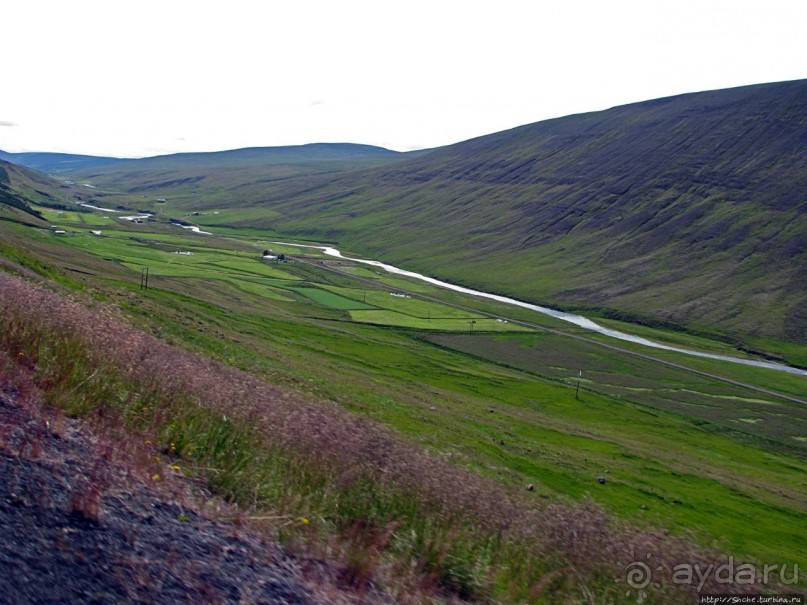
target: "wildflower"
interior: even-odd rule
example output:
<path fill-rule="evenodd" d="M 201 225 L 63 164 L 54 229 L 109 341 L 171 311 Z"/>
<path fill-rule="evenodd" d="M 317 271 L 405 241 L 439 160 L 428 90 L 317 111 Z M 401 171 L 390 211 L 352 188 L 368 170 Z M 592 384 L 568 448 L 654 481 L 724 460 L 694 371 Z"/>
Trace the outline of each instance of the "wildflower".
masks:
<path fill-rule="evenodd" d="M 308 519 L 304 517 L 300 517 L 299 520 L 299 522 L 303 525 L 307 525 L 309 524 L 309 520 Z"/>
<path fill-rule="evenodd" d="M 179 471 L 181 470 L 180 466 L 176 465 L 171 465 L 170 467 L 172 470 Z"/>
<path fill-rule="evenodd" d="M 170 443 L 170 450 L 171 452 L 175 452 L 176 450 L 176 448 L 174 443 Z"/>
<path fill-rule="evenodd" d="M 159 474 L 155 474 L 152 476 L 152 480 L 154 481 L 158 481 L 160 479 L 160 475 Z"/>
<path fill-rule="evenodd" d="M 152 445 L 152 444 L 151 440 L 146 440 L 145 443 L 147 445 Z"/>

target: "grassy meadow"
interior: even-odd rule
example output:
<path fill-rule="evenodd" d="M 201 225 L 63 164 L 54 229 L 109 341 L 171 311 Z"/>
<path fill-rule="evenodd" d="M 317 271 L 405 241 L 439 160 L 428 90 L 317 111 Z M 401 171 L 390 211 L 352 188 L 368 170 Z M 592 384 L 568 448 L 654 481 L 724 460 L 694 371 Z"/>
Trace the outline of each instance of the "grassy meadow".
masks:
<path fill-rule="evenodd" d="M 317 531 L 353 535 L 356 520 L 375 516 L 380 533 L 365 537 L 381 555 L 430 562 L 429 573 L 439 568 L 439 588 L 466 597 L 550 603 L 555 593 L 576 602 L 584 599 L 567 576 L 571 554 L 563 550 L 566 566 L 523 545 L 532 540 L 546 546 L 545 536 L 556 530 L 540 525 L 537 535 L 523 534 L 522 524 L 554 506 L 570 506 L 570 516 L 588 520 L 585 502 L 603 508 L 615 529 L 627 523 L 631 532 L 659 530 L 750 561 L 807 567 L 803 544 L 807 504 L 807 415 L 804 406 L 774 393 L 805 398 L 807 378 L 618 343 L 620 350 L 602 347 L 600 338 L 552 318 L 455 293 L 324 256 L 310 248 L 276 245 L 264 232 L 213 228 L 217 236 L 194 235 L 158 221 L 131 225 L 109 214 L 41 210 L 50 223 L 69 232 L 62 236 L 13 224 L 0 223 L 5 244 L 0 253 L 16 266 L 38 273 L 57 272 L 63 284 L 120 310 L 126 322 L 180 349 L 210 358 L 257 381 L 336 409 L 338 430 L 313 411 L 306 411 L 344 440 L 345 467 L 328 467 L 326 474 L 339 479 L 362 450 L 354 439 L 370 439 L 363 456 L 383 457 L 384 448 L 424 448 L 439 464 L 440 473 L 469 472 L 444 481 L 425 472 L 411 492 L 403 488 L 414 478 L 399 468 L 392 486 L 372 472 L 327 493 L 314 489 L 324 470 L 295 450 L 285 469 L 271 465 L 268 455 L 252 453 L 263 470 L 250 475 L 238 460 L 218 459 L 217 446 L 198 437 L 229 430 L 212 417 L 192 420 L 177 399 L 179 425 L 166 418 L 159 435 L 189 444 L 189 465 L 234 467 L 225 477 L 210 476 L 218 490 L 237 500 L 317 521 Z M 439 494 L 442 519 L 456 514 L 446 501 L 470 502 L 483 491 L 512 504 L 514 530 L 503 537 L 477 521 L 443 525 L 415 511 L 429 506 L 412 495 L 427 484 Z M 740 355 L 726 343 L 691 334 L 640 327 L 637 334 L 711 352 Z M 588 589 L 616 603 L 625 596 L 614 588 L 614 567 L 588 567 L 574 560 L 587 574 Z M 279 436 L 292 422 L 282 406 L 256 420 L 247 389 L 233 412 L 247 426 L 276 414 L 285 419 L 269 432 Z M 227 436 L 242 447 L 275 452 L 291 446 L 280 436 L 266 443 L 248 430 Z M 700 555 L 650 540 L 649 553 L 669 566 Z M 634 355 L 635 351 L 773 392 L 766 393 Z M 340 458 L 340 443 L 317 444 L 317 456 Z M 288 262 L 261 261 L 262 249 L 288 254 Z M 149 267 L 149 289 L 140 288 L 141 268 Z M 294 487 L 282 473 L 291 471 L 304 475 Z M 457 550 L 441 551 L 452 535 L 459 536 Z M 365 560 L 353 570 L 360 576 L 376 564 Z M 617 540 L 622 548 L 635 549 L 634 537 Z M 597 560 L 618 556 L 595 547 Z M 447 542 L 427 544 L 430 530 Z M 109 369 L 127 384 L 138 378 Z M 660 593 L 650 596 L 658 602 L 678 602 Z M 532 572 L 518 568 L 519 557 L 534 567 Z M 222 385 L 239 382 L 225 370 Z M 214 458 L 194 458 L 192 452 L 203 450 Z M 358 417 L 384 429 L 365 429 Z M 293 434 L 311 447 L 315 438 Z M 478 530 L 486 546 L 472 544 Z"/>

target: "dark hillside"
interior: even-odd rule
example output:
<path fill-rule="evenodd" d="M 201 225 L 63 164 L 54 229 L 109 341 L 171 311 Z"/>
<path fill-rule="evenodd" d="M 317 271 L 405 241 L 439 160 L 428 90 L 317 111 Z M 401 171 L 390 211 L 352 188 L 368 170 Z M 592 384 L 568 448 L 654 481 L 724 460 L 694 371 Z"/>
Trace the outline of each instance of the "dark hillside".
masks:
<path fill-rule="evenodd" d="M 555 305 L 596 308 L 650 321 L 664 321 L 752 337 L 778 337 L 807 343 L 806 311 L 807 173 L 807 80 L 684 95 L 537 123 L 460 143 L 395 166 L 315 185 L 296 195 L 288 183 L 271 196 L 271 208 L 285 213 L 285 220 L 276 220 L 277 230 L 331 239 L 385 259 L 447 277 Z"/>
<path fill-rule="evenodd" d="M 60 195 L 58 184 L 40 173 L 0 160 L 0 220 L 12 220 L 16 222 L 30 222 L 34 219 L 42 219 L 42 215 L 29 204 L 38 202 L 47 205 L 53 205 L 59 203 Z"/>

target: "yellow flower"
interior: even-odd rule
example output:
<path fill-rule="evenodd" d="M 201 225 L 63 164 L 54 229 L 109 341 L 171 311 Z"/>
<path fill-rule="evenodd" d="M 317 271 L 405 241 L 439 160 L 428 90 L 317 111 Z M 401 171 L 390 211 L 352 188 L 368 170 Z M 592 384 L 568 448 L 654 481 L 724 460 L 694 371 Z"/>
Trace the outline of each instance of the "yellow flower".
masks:
<path fill-rule="evenodd" d="M 157 481 L 160 479 L 160 475 L 159 474 L 155 474 L 152 476 L 152 480 Z"/>
<path fill-rule="evenodd" d="M 309 520 L 307 518 L 303 517 L 302 517 L 298 519 L 302 525 L 307 525 L 309 524 Z"/>
<path fill-rule="evenodd" d="M 176 465 L 171 465 L 170 468 L 176 471 L 180 471 L 181 470 L 180 466 Z"/>

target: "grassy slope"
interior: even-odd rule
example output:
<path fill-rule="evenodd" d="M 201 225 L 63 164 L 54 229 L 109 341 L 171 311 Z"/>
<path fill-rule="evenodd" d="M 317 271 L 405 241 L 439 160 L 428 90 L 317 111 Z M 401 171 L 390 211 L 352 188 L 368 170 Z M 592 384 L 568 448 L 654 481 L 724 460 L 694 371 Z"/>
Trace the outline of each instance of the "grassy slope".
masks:
<path fill-rule="evenodd" d="M 356 325 L 328 299 L 323 306 L 294 295 L 301 282 L 342 293 L 352 284 L 299 264 L 266 267 L 225 241 L 163 234 L 146 238 L 132 232 L 109 232 L 110 238 L 77 235 L 63 240 L 17 232 L 25 246 L 64 266 L 82 267 L 106 279 L 91 286 L 125 307 L 136 321 L 162 336 L 317 397 L 332 400 L 378 420 L 443 453 L 448 458 L 513 486 L 533 481 L 541 496 L 593 497 L 624 517 L 696 531 L 702 541 L 716 541 L 735 552 L 752 554 L 763 560 L 801 561 L 799 520 L 804 513 L 804 462 L 781 451 L 760 449 L 759 437 L 793 443 L 786 430 L 765 435 L 756 424 L 735 422 L 750 415 L 734 405 L 787 408 L 786 404 L 761 398 L 734 388 L 592 350 L 588 353 L 586 381 L 600 375 L 578 400 L 567 381 L 574 374 L 581 346 L 559 338 L 540 343 L 553 354 L 536 369 L 532 355 L 518 355 L 519 364 L 485 345 L 488 334 L 445 336 L 439 349 L 425 342 L 421 333 Z M 152 265 L 152 288 L 144 294 L 134 287 L 142 264 Z M 401 305 L 407 301 L 373 292 L 368 302 Z M 611 480 L 603 489 L 594 479 L 607 469 Z M 259 290 L 242 286 L 251 274 L 265 277 L 254 283 Z M 692 405 L 714 409 L 705 416 L 691 413 Z M 170 253 L 176 247 L 196 252 L 191 258 Z M 109 259 L 94 260 L 70 249 L 81 250 Z M 66 227 L 74 226 L 79 218 L 68 215 Z M 471 358 L 446 346 L 475 354 Z M 719 433 L 737 425 L 727 436 Z M 480 355 L 498 363 L 480 361 Z M 70 246 L 59 251 L 53 244 Z"/>

